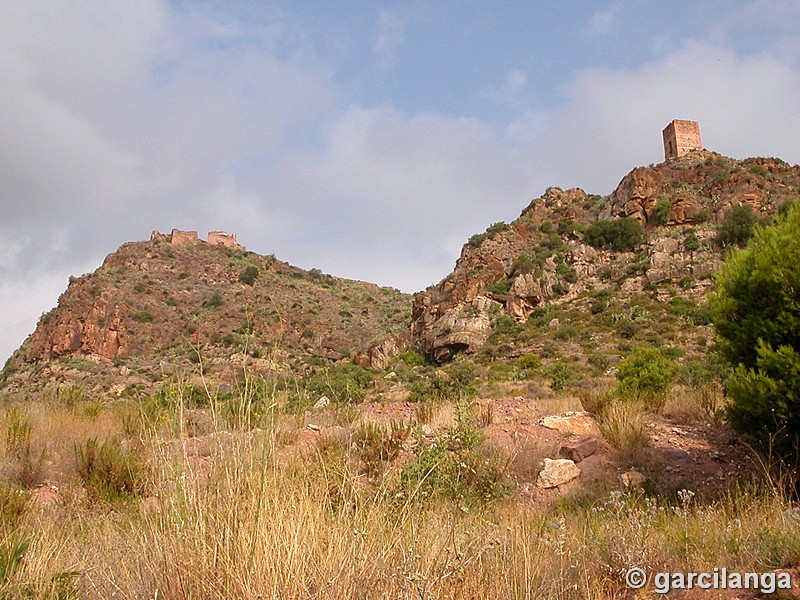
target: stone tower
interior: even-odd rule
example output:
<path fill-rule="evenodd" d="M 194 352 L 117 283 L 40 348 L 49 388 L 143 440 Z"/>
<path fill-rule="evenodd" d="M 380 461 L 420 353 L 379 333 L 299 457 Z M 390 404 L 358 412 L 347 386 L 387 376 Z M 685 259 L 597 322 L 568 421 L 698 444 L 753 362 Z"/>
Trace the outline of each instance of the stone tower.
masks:
<path fill-rule="evenodd" d="M 682 156 L 693 150 L 698 150 L 702 149 L 702 145 L 699 126 L 698 122 L 685 120 L 673 120 L 662 132 L 664 146 L 665 160 Z"/>

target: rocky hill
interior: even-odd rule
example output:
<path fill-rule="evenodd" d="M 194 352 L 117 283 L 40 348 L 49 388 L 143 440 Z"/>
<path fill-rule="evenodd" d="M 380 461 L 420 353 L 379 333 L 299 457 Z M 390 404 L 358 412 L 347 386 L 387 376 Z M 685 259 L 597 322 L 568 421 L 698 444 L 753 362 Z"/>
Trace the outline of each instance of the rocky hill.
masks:
<path fill-rule="evenodd" d="M 451 275 L 412 298 L 395 290 L 296 268 L 273 257 L 248 252 L 225 234 L 213 232 L 220 244 L 199 242 L 192 231 L 167 236 L 155 233 L 150 241 L 129 243 L 107 257 L 98 271 L 72 280 L 56 308 L 43 316 L 35 331 L 7 363 L 0 382 L 6 393 L 24 394 L 44 387 L 78 382 L 91 390 L 114 394 L 155 391 L 165 376 L 181 371 L 213 373 L 217 381 L 236 382 L 245 366 L 258 371 L 285 372 L 303 376 L 317 366 L 348 360 L 377 369 L 393 366 L 401 352 L 412 348 L 442 363 L 461 353 L 478 355 L 477 363 L 496 370 L 525 353 L 541 356 L 546 374 L 564 357 L 570 360 L 571 381 L 604 374 L 632 342 L 668 343 L 690 354 L 703 355 L 711 335 L 705 298 L 724 251 L 717 239 L 732 206 L 749 205 L 756 218 L 767 218 L 787 202 L 800 196 L 800 168 L 776 159 L 754 158 L 739 161 L 701 150 L 657 165 L 633 169 L 607 198 L 576 189 L 551 188 L 530 203 L 513 223 L 496 223 L 467 241 Z"/>
<path fill-rule="evenodd" d="M 226 247 L 203 243 L 186 244 L 176 236 L 173 244 L 167 236 L 155 234 L 150 241 L 127 243 L 107 257 L 97 271 L 71 280 L 56 307 L 42 317 L 36 329 L 9 361 L 4 372 L 6 392 L 61 382 L 78 382 L 100 390 L 134 387 L 149 390 L 165 371 L 202 365 L 206 372 L 240 366 L 245 358 L 254 369 L 280 366 L 295 370 L 312 361 L 363 357 L 377 341 L 408 329 L 410 296 L 393 289 L 300 269 L 274 258 L 244 251 L 240 246 Z"/>
<path fill-rule="evenodd" d="M 730 159 L 708 151 L 695 151 L 654 166 L 636 168 L 625 176 L 609 197 L 586 194 L 582 189 L 549 189 L 522 211 L 519 218 L 508 224 L 498 222 L 466 242 L 453 272 L 440 283 L 415 296 L 412 319 L 413 339 L 423 350 L 443 362 L 459 352 L 478 352 L 496 329 L 498 318 L 504 315 L 524 324 L 534 311 L 550 304 L 568 306 L 604 290 L 619 297 L 641 294 L 663 303 L 675 297 L 703 301 L 724 250 L 717 241 L 717 232 L 732 206 L 749 205 L 757 219 L 767 217 L 788 201 L 800 197 L 800 168 L 772 158 Z"/>

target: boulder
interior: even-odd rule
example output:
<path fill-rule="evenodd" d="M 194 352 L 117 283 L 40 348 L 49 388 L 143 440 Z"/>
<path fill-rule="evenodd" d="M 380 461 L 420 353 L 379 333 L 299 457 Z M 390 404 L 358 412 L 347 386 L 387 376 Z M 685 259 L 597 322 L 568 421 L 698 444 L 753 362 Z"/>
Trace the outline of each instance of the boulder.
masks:
<path fill-rule="evenodd" d="M 580 476 L 581 471 L 572 460 L 566 459 L 554 459 L 544 458 L 544 467 L 537 477 L 536 485 L 540 488 L 545 489 L 554 488 L 567 483 Z"/>
<path fill-rule="evenodd" d="M 573 461 L 579 463 L 586 458 L 596 453 L 599 447 L 599 441 L 595 438 L 586 438 L 575 441 L 568 442 L 561 446 L 559 452 L 559 456 Z"/>
<path fill-rule="evenodd" d="M 549 429 L 553 429 L 571 435 L 590 437 L 601 435 L 596 422 L 592 416 L 583 411 L 570 411 L 562 415 L 553 415 L 547 416 L 539 420 L 539 424 Z"/>

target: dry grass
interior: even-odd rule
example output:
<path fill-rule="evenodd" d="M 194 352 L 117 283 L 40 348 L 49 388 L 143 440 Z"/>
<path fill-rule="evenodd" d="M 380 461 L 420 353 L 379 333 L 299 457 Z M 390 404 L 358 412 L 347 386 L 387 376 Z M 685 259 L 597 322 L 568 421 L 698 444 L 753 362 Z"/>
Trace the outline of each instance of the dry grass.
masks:
<path fill-rule="evenodd" d="M 618 461 L 634 465 L 643 461 L 645 448 L 649 445 L 649 438 L 647 428 L 648 419 L 646 410 L 640 402 L 616 400 L 604 406 L 598 417 L 598 426 L 608 444 L 616 451 Z"/>
<path fill-rule="evenodd" d="M 370 483 L 353 462 L 347 445 L 332 444 L 288 460 L 277 450 L 286 443 L 286 423 L 275 420 L 276 426 L 252 431 L 215 432 L 207 437 L 203 455 L 191 451 L 190 438 L 166 439 L 159 433 L 144 437 L 139 448 L 153 469 L 152 487 L 159 495 L 111 504 L 89 503 L 78 494 L 61 493 L 61 505 L 39 508 L 29 505 L 19 516 L 9 517 L 0 530 L 0 557 L 18 540 L 27 542 L 24 558 L 0 584 L 0 597 L 57 598 L 414 598 L 615 598 L 625 594 L 623 574 L 633 564 L 652 570 L 709 570 L 715 566 L 760 571 L 800 564 L 800 521 L 791 516 L 789 500 L 777 491 L 740 490 L 712 504 L 699 505 L 687 494 L 674 504 L 633 493 L 618 493 L 546 507 L 513 497 L 469 510 L 456 501 L 418 502 L 412 494 L 398 497 L 392 478 Z M 89 420 L 66 409 L 52 424 L 42 418 L 50 408 L 30 404 L 33 440 L 46 434 L 72 441 L 97 436 L 100 429 L 110 438 L 122 431 L 117 410 L 105 410 Z M 635 428 L 619 414 L 608 412 L 606 426 L 614 426 L 622 448 Z"/>
<path fill-rule="evenodd" d="M 717 386 L 707 385 L 698 389 L 677 385 L 672 388 L 660 413 L 675 421 L 684 424 L 696 423 L 701 424 L 712 423 L 719 419 L 718 412 L 724 404 L 724 398 L 722 390 Z"/>

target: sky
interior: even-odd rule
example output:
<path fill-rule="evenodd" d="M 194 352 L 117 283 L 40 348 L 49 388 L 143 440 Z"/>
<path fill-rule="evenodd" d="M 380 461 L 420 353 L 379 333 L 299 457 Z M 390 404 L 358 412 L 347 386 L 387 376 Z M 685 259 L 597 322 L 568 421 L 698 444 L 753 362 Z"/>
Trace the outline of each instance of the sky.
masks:
<path fill-rule="evenodd" d="M 733 157 L 777 156 L 793 164 L 800 162 L 800 8 L 799 0 L 731 0 L 493 1 L 461 0 L 419 1 L 95 0 L 0 0 L 0 360 L 4 360 L 33 330 L 41 314 L 55 306 L 70 277 L 98 269 L 104 257 L 125 242 L 148 239 L 152 230 L 233 231 L 247 248 L 306 268 L 417 292 L 450 273 L 466 239 L 497 221 L 511 221 L 549 186 L 580 187 L 590 193 L 608 194 L 631 168 L 663 161 L 661 130 L 674 118 L 699 120 L 705 148 Z"/>

